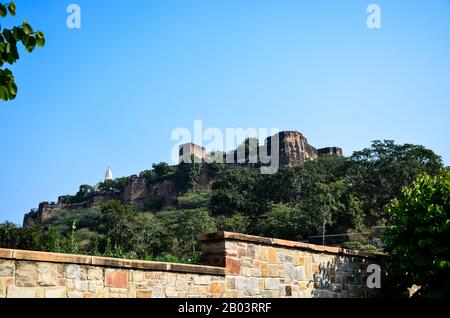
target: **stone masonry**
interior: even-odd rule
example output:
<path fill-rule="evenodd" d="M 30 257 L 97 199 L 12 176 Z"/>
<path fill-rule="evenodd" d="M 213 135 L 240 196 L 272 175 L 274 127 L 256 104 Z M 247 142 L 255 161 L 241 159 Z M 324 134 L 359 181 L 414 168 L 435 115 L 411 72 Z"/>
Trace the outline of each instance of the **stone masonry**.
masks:
<path fill-rule="evenodd" d="M 225 292 L 224 269 L 215 267 L 126 260 L 86 256 L 0 249 L 0 298 L 152 298 L 223 297 Z"/>
<path fill-rule="evenodd" d="M 178 264 L 40 252 L 0 249 L 0 298 L 156 298 L 175 297 L 179 298 L 194 297 L 219 297 L 240 298 L 244 297 L 269 298 L 287 297 L 291 298 L 326 297 L 371 297 L 381 295 L 381 291 L 367 288 L 365 281 L 367 265 L 378 261 L 383 255 L 363 253 L 331 247 L 225 232 L 219 232 L 201 236 L 204 261 L 215 266 Z"/>
<path fill-rule="evenodd" d="M 381 290 L 368 288 L 366 283 L 368 275 L 367 268 L 369 264 L 378 264 L 384 256 L 383 254 L 372 254 L 332 247 L 261 237 L 225 232 L 220 232 L 212 234 L 201 236 L 204 261 L 211 265 L 222 266 L 226 267 L 226 297 L 252 297 L 275 298 L 283 297 L 302 298 L 333 298 L 374 297 L 381 296 Z"/>

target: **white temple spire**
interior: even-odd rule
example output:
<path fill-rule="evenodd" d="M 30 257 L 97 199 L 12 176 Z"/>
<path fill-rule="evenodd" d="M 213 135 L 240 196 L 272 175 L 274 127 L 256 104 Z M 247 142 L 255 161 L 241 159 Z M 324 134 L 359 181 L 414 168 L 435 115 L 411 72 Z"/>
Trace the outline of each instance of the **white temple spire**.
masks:
<path fill-rule="evenodd" d="M 109 166 L 108 169 L 106 172 L 105 177 L 105 181 L 112 180 L 113 180 L 113 179 L 112 171 Z"/>

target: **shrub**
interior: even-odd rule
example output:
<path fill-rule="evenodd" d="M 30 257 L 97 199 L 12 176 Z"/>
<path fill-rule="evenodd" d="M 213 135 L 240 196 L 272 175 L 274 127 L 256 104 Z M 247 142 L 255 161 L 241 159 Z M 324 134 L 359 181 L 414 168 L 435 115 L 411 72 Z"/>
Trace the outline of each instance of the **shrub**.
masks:
<path fill-rule="evenodd" d="M 230 217 L 222 216 L 218 216 L 216 219 L 218 230 L 228 231 L 240 233 L 249 233 L 251 223 L 251 219 L 247 215 L 240 213 L 236 213 Z"/>
<path fill-rule="evenodd" d="M 211 195 L 211 191 L 209 190 L 201 190 L 203 191 L 188 192 L 177 198 L 179 207 L 183 209 L 202 208 L 208 208 L 210 204 Z"/>
<path fill-rule="evenodd" d="M 437 176 L 423 175 L 418 177 L 410 187 L 403 188 L 401 196 L 390 203 L 386 208 L 390 225 L 385 234 L 384 239 L 386 250 L 390 253 L 391 273 L 395 279 L 396 289 L 402 292 L 414 284 L 421 287 L 416 295 L 427 297 L 448 297 L 450 281 L 450 257 L 448 243 L 450 231 L 450 171 L 442 170 Z"/>

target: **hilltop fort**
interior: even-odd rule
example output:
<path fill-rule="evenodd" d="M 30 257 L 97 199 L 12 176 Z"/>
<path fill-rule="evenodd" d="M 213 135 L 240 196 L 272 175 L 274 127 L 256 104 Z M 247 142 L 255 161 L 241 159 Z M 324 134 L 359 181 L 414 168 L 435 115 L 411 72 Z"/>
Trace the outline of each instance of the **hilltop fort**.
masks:
<path fill-rule="evenodd" d="M 149 177 L 149 171 L 144 171 L 139 174 L 124 178 L 120 178 L 120 183 L 112 179 L 112 170 L 108 168 L 103 185 L 110 185 L 110 187 L 93 186 L 85 195 L 78 197 L 66 195 L 59 197 L 57 202 L 41 202 L 37 209 L 25 214 L 23 224 L 25 226 L 29 226 L 35 222 L 41 223 L 63 211 L 69 211 L 92 207 L 112 199 L 119 200 L 124 204 L 133 206 L 137 209 L 145 209 L 150 204 L 158 203 L 173 206 L 177 205 L 176 199 L 181 191 L 174 180 L 167 178 L 156 178 Z M 224 159 L 224 165 L 226 169 L 242 166 L 246 166 L 250 168 L 258 168 L 263 165 L 260 157 L 265 151 L 270 157 L 275 149 L 278 161 L 280 167 L 300 165 L 310 160 L 314 160 L 323 156 L 343 156 L 342 148 L 336 147 L 329 147 L 318 149 L 309 144 L 307 140 L 299 131 L 284 131 L 265 139 L 264 146 L 258 146 L 253 156 L 247 149 L 241 159 L 238 153 L 238 149 L 232 152 L 233 162 Z M 211 163 L 208 159 L 205 148 L 190 142 L 179 147 L 179 164 L 190 163 L 193 157 L 207 165 Z M 213 175 L 206 169 L 201 169 L 196 188 L 207 188 L 217 176 Z M 273 147 L 276 142 L 279 147 Z"/>

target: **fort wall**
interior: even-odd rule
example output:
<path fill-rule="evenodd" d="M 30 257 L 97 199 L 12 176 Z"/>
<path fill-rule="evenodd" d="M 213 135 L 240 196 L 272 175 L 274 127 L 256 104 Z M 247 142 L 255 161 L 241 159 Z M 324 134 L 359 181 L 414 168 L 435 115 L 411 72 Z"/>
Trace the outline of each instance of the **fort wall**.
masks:
<path fill-rule="evenodd" d="M 100 204 L 111 199 L 119 199 L 123 204 L 130 205 L 139 210 L 146 209 L 147 206 L 153 202 L 160 201 L 175 207 L 177 203 L 176 198 L 179 194 L 173 181 L 169 180 L 162 180 L 158 182 L 151 182 L 141 175 L 139 176 L 135 175 L 129 177 L 124 189 L 119 193 L 112 195 L 96 193 L 85 202 L 74 204 L 65 204 L 67 196 L 60 196 L 57 203 L 51 202 L 44 202 L 40 203 L 37 211 L 25 214 L 23 225 L 28 227 L 35 222 L 40 223 L 44 222 L 60 211 L 87 208 Z M 325 156 L 343 156 L 342 149 L 337 147 L 330 147 L 318 149 L 309 144 L 307 139 L 299 132 L 295 131 L 284 131 L 270 137 L 265 140 L 265 145 L 259 148 L 255 158 L 251 157 L 255 154 L 245 153 L 243 159 L 239 159 L 235 150 L 234 155 L 234 162 L 225 162 L 226 166 L 231 169 L 237 167 L 260 168 L 261 164 L 259 154 L 262 153 L 272 156 L 278 156 L 280 166 L 292 166 L 304 164 L 306 161 L 315 160 L 320 157 Z M 191 143 L 180 146 L 180 162 L 189 162 L 192 155 L 204 161 L 206 156 L 205 148 Z M 213 179 L 203 172 L 200 179 L 201 182 L 196 186 L 197 189 L 207 187 Z"/>

